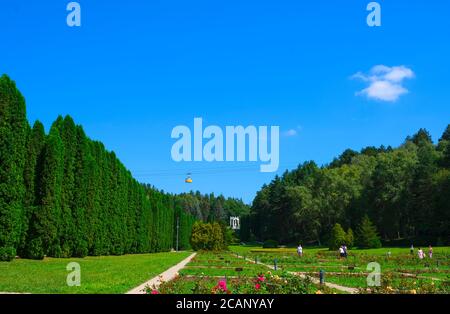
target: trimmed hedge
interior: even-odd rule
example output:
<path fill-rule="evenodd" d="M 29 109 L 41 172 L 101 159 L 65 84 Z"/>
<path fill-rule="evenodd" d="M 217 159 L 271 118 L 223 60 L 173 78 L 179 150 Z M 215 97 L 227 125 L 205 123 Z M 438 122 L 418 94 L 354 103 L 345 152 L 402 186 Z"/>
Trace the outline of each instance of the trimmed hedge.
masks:
<path fill-rule="evenodd" d="M 266 240 L 263 244 L 263 248 L 278 248 L 279 245 L 277 241 L 273 240 Z"/>

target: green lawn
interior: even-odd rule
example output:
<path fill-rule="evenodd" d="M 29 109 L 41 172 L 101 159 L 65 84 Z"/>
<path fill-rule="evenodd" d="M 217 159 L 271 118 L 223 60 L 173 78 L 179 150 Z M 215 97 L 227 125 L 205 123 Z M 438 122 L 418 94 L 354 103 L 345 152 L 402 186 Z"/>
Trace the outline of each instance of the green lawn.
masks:
<path fill-rule="evenodd" d="M 180 271 L 180 274 L 184 275 L 207 276 L 255 276 L 259 273 L 264 273 L 268 271 L 268 267 L 261 265 L 256 265 L 228 252 L 210 253 L 204 252 L 200 252 L 185 268 Z M 235 270 L 239 267 L 239 271 Z"/>
<path fill-rule="evenodd" d="M 410 256 L 408 248 L 386 248 L 370 250 L 350 250 L 348 259 L 337 258 L 336 253 L 323 248 L 305 248 L 303 258 L 296 256 L 295 248 L 264 249 L 260 247 L 232 246 L 228 252 L 200 252 L 180 273 L 180 277 L 172 284 L 166 283 L 166 293 L 172 291 L 179 293 L 192 290 L 198 279 L 205 278 L 204 287 L 208 291 L 216 285 L 218 278 L 230 278 L 234 293 L 242 290 L 250 293 L 257 275 L 270 271 L 267 267 L 261 264 L 273 265 L 276 259 L 278 271 L 272 273 L 281 276 L 287 272 L 305 272 L 317 278 L 320 269 L 325 270 L 325 281 L 351 287 L 365 288 L 368 271 L 366 268 L 368 263 L 374 261 L 380 263 L 384 288 L 390 287 L 396 291 L 403 289 L 411 290 L 417 287 L 417 293 L 449 293 L 450 263 L 450 247 L 434 248 L 434 259 L 419 260 L 416 255 Z M 164 253 L 62 259 L 48 258 L 42 261 L 19 259 L 9 262 L 0 262 L 0 292 L 61 293 L 123 293 L 154 277 L 188 256 L 190 252 Z M 65 269 L 69 262 L 78 262 L 81 268 L 81 287 L 70 287 L 65 283 L 69 272 Z M 290 283 L 296 281 L 290 277 L 288 284 L 281 283 L 281 293 L 290 293 Z M 309 284 L 308 293 L 313 293 L 317 289 L 316 285 Z M 256 293 L 270 292 L 270 285 Z M 241 257 L 245 257 L 253 261 L 258 260 L 258 264 L 246 260 Z M 332 290 L 322 291 L 329 294 Z M 389 257 L 386 252 L 392 252 Z M 273 286 L 279 286 L 276 281 Z M 379 293 L 390 292 L 384 290 Z"/>
<path fill-rule="evenodd" d="M 179 252 L 177 253 L 162 253 L 127 255 L 61 259 L 47 258 L 41 261 L 22 259 L 17 259 L 10 262 L 0 262 L 0 292 L 58 293 L 123 293 L 154 277 L 182 260 L 191 254 L 190 252 Z M 71 273 L 65 269 L 69 262 L 76 262 L 80 264 L 81 270 L 81 286 L 69 287 L 66 282 L 67 275 Z"/>
<path fill-rule="evenodd" d="M 296 247 L 276 248 L 264 248 L 256 246 L 230 246 L 230 250 L 237 253 L 242 254 L 271 253 L 296 254 Z M 392 256 L 402 254 L 409 254 L 410 250 L 409 248 L 401 247 L 383 247 L 385 248 L 373 249 L 359 249 L 355 248 L 350 250 L 351 253 L 361 255 L 361 254 L 376 255 L 381 255 L 385 256 L 389 252 L 391 252 Z M 305 256 L 318 254 L 316 253 L 320 252 L 330 252 L 328 248 L 312 247 L 304 247 L 304 254 Z M 445 254 L 450 255 L 450 247 L 433 247 L 434 254 Z M 422 248 L 426 254 L 428 251 L 428 247 L 422 247 Z M 418 249 L 416 246 L 415 250 L 416 254 Z"/>

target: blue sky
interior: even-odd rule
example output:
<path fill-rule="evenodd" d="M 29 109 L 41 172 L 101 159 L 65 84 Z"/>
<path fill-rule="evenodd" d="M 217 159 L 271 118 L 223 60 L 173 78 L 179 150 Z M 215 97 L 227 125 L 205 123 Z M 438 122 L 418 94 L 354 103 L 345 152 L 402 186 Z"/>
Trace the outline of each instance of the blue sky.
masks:
<path fill-rule="evenodd" d="M 174 163 L 169 152 L 174 141 L 170 136 L 172 128 L 184 124 L 192 127 L 194 117 L 202 117 L 205 125 L 279 125 L 282 133 L 280 140 L 280 173 L 306 160 L 314 160 L 320 164 L 328 162 L 348 147 L 357 150 L 370 145 L 399 145 L 405 138 L 424 126 L 436 141 L 450 121 L 450 70 L 450 3 L 442 1 L 378 1 L 382 8 L 382 27 L 369 28 L 366 23 L 368 1 L 264 1 L 218 1 L 79 1 L 82 11 L 82 27 L 73 29 L 66 25 L 66 1 L 0 1 L 0 73 L 6 73 L 14 79 L 27 100 L 27 114 L 30 121 L 41 120 L 47 129 L 59 114 L 71 114 L 91 138 L 102 141 L 109 150 L 113 150 L 139 181 L 150 183 L 169 192 L 182 192 L 192 189 L 239 197 L 250 203 L 259 187 L 274 177 L 275 173 L 260 173 L 257 163 Z M 370 72 L 375 65 L 391 67 L 403 66 L 414 74 L 392 82 L 407 92 L 390 101 L 369 97 L 368 93 L 357 94 L 383 78 L 386 73 Z M 183 183 L 186 172 L 192 172 L 194 183 L 190 185 Z"/>

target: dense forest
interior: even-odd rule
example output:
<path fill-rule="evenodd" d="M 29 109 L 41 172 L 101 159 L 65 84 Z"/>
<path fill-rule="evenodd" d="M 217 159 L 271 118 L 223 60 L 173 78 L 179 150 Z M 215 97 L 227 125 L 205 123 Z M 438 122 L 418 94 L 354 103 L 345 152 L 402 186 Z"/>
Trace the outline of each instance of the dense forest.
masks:
<path fill-rule="evenodd" d="M 294 170 L 275 177 L 271 183 L 262 187 L 253 201 L 250 214 L 243 221 L 242 240 L 275 240 L 281 243 L 296 243 L 327 244 L 333 228 L 338 223 L 346 229 L 358 230 L 365 217 L 369 217 L 383 241 L 401 245 L 420 244 L 450 244 L 450 124 L 436 145 L 434 144 L 428 132 L 422 128 L 414 136 L 408 137 L 400 147 L 394 149 L 390 147 L 366 147 L 359 152 L 347 150 L 328 165 L 320 167 L 311 161 L 304 163 Z"/>
<path fill-rule="evenodd" d="M 192 226 L 195 220 L 220 218 L 226 220 L 229 214 L 227 209 L 234 210 L 243 204 L 239 201 L 211 195 L 203 196 L 199 194 L 171 195 L 137 182 L 112 151 L 108 152 L 102 143 L 88 139 L 81 126 L 75 124 L 71 117 L 58 117 L 46 135 L 43 125 L 37 120 L 31 128 L 26 117 L 25 100 L 11 79 L 4 75 L 0 79 L 0 257 L 6 261 L 17 255 L 30 258 L 41 258 L 45 256 L 61 257 L 153 252 L 170 250 L 175 247 L 177 217 L 179 221 L 179 249 L 188 248 Z"/>
<path fill-rule="evenodd" d="M 184 193 L 176 195 L 176 199 L 180 202 L 182 207 L 188 211 L 199 220 L 207 222 L 213 222 L 215 221 L 224 222 L 228 224 L 230 216 L 246 216 L 250 211 L 250 207 L 240 199 L 232 198 L 226 198 L 220 194 L 217 198 L 214 194 L 207 194 L 203 195 L 198 191 L 194 192 Z"/>

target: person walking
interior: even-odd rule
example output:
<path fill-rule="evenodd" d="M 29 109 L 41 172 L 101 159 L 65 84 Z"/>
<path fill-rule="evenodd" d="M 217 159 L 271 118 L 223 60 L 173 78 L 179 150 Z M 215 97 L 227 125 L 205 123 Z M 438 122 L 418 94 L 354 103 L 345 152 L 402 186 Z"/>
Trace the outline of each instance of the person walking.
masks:
<path fill-rule="evenodd" d="M 410 254 L 413 255 L 414 255 L 414 247 L 412 243 L 410 249 Z"/>
<path fill-rule="evenodd" d="M 299 246 L 297 248 L 297 253 L 299 257 L 302 257 L 303 255 L 303 249 L 300 243 Z"/>
<path fill-rule="evenodd" d="M 347 258 L 348 254 L 347 248 L 346 245 L 343 245 L 344 257 Z"/>
<path fill-rule="evenodd" d="M 428 249 L 429 258 L 432 259 L 433 255 L 433 249 L 431 245 L 429 245 L 429 251 Z"/>
<path fill-rule="evenodd" d="M 343 258 L 344 256 L 344 251 L 343 246 L 340 246 L 339 251 L 340 258 Z"/>
<path fill-rule="evenodd" d="M 422 249 L 420 247 L 418 250 L 418 256 L 421 261 L 424 257 L 424 253 Z"/>

